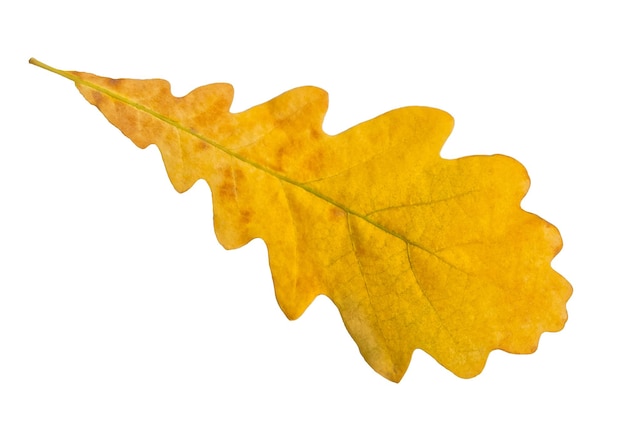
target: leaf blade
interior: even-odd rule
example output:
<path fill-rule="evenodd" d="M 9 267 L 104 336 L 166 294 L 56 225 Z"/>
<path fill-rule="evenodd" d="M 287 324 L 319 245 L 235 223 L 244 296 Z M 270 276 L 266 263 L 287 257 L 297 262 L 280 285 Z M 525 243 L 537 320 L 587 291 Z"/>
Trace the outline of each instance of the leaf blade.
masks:
<path fill-rule="evenodd" d="M 332 299 L 367 362 L 378 372 L 392 381 L 399 381 L 407 369 L 414 349 L 423 349 L 460 377 L 472 377 L 481 372 L 491 349 L 527 354 L 535 350 L 541 332 L 561 330 L 567 318 L 565 305 L 572 287 L 549 266 L 562 244 L 557 228 L 520 208 L 519 203 L 529 188 L 529 179 L 522 165 L 507 156 L 475 156 L 452 160 L 441 159 L 439 152 L 452 129 L 453 118 L 438 109 L 414 107 L 393 110 L 332 137 L 320 128 L 328 106 L 326 92 L 314 87 L 297 88 L 239 114 L 229 113 L 233 92 L 229 84 L 204 85 L 181 98 L 173 97 L 165 80 L 110 79 L 84 73 L 48 69 L 74 81 L 82 94 L 140 148 L 157 143 L 173 186 L 182 193 L 200 178 L 209 183 L 213 195 L 215 231 L 219 241 L 228 249 L 237 248 L 260 236 L 267 245 L 278 304 L 290 319 L 298 318 L 318 294 Z"/>

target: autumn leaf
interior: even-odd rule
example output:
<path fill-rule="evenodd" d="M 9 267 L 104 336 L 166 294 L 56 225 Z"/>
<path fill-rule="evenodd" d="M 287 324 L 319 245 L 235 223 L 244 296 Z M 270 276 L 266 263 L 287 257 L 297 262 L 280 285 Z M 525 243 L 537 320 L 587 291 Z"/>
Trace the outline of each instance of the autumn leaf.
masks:
<path fill-rule="evenodd" d="M 521 209 L 520 202 L 530 186 L 525 168 L 512 158 L 500 155 L 442 159 L 439 153 L 453 126 L 453 117 L 440 110 L 424 107 L 406 107 L 388 112 L 336 135 L 328 135 L 321 128 L 328 104 L 327 92 L 315 87 L 299 87 L 241 113 L 229 112 L 234 92 L 230 84 L 203 85 L 181 98 L 172 96 L 167 80 L 110 79 L 86 73 L 61 71 L 31 59 L 32 63 L 74 81 L 81 94 L 141 149 L 155 143 L 159 148 L 170 180 L 179 193 L 187 190 L 199 179 L 207 180 L 213 196 L 215 229 L 218 240 L 227 250 L 241 247 L 256 237 L 265 240 L 278 303 L 289 319 L 297 319 L 317 295 L 326 295 L 334 302 L 365 360 L 380 374 L 397 383 L 405 374 L 414 349 L 422 349 L 459 377 L 471 377 L 480 373 L 491 350 L 498 349 L 522 354 L 535 352 L 541 333 L 561 330 L 567 318 L 565 305 L 571 293 L 571 285 L 549 265 L 563 244 L 557 229 L 537 216 Z"/>

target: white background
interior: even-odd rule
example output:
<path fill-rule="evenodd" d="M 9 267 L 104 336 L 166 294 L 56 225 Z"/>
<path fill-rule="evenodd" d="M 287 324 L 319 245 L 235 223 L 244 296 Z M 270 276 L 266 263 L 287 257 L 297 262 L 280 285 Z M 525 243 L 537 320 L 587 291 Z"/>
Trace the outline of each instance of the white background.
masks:
<path fill-rule="evenodd" d="M 492 1 L 332 1 L 74 2 L 60 1 L 10 1 L 0 7 L 1 58 L 0 133 L 0 434 L 411 433 L 625 433 L 624 329 L 624 193 L 626 12 L 620 1 Z M 568 306 L 570 318 L 563 332 L 543 335 L 537 353 L 524 356 L 493 352 L 482 375 L 470 380 L 459 379 L 419 350 L 400 385 L 381 378 L 363 361 L 330 300 L 319 298 L 297 322 L 287 321 L 275 302 L 264 243 L 257 240 L 237 251 L 224 251 L 214 238 L 209 187 L 203 181 L 181 196 L 172 189 L 155 146 L 140 151 L 81 97 L 69 81 L 26 63 L 31 55 L 56 67 L 119 77 L 169 79 L 177 96 L 205 83 L 228 82 L 235 86 L 234 111 L 243 110 L 299 85 L 315 84 L 330 92 L 330 106 L 324 129 L 332 134 L 391 109 L 407 105 L 435 106 L 453 114 L 457 124 L 442 156 L 501 153 L 511 155 L 527 166 L 533 185 L 522 205 L 558 226 L 566 244 L 552 265 L 575 286 Z"/>

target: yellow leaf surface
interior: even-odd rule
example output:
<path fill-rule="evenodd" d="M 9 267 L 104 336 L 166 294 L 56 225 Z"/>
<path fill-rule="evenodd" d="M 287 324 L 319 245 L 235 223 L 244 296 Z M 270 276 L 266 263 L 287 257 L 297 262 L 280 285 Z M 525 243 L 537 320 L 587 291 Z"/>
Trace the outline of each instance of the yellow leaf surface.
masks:
<path fill-rule="evenodd" d="M 563 244 L 557 229 L 537 216 L 521 209 L 520 202 L 530 186 L 525 168 L 512 158 L 500 155 L 442 159 L 439 153 L 453 126 L 452 116 L 440 110 L 424 107 L 407 107 L 394 110 L 333 136 L 321 130 L 328 103 L 327 92 L 315 87 L 299 87 L 241 113 L 229 112 L 234 93 L 230 84 L 213 84 L 197 88 L 184 97 L 173 97 L 167 80 L 110 79 L 86 73 L 56 70 L 31 58 L 31 62 L 74 81 L 82 95 L 141 149 L 155 143 L 159 148 L 170 180 L 179 193 L 189 189 L 199 178 L 207 181 L 212 191 L 215 230 L 218 240 L 227 250 L 240 247 L 257 237 L 266 242 L 277 301 L 288 318 L 297 319 L 317 295 L 326 295 L 334 302 L 365 360 L 380 374 L 396 382 L 403 377 L 415 349 L 422 349 L 459 377 L 471 377 L 480 373 L 491 350 L 500 349 L 514 353 L 533 353 L 542 332 L 561 330 L 567 318 L 565 305 L 571 293 L 571 285 L 549 265 Z"/>

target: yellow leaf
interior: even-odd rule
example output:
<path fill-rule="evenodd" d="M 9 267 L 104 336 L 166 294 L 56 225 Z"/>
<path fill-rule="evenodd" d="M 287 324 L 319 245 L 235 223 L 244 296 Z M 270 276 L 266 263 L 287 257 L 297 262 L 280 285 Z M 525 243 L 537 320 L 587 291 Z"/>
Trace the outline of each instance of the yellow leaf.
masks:
<path fill-rule="evenodd" d="M 453 117 L 440 110 L 423 107 L 406 107 L 388 112 L 334 136 L 324 133 L 321 126 L 328 106 L 327 92 L 315 87 L 295 88 L 267 102 L 240 113 L 229 112 L 234 90 L 227 84 L 205 85 L 180 98 L 171 95 L 169 83 L 163 80 L 110 79 L 86 73 L 56 70 L 31 58 L 31 62 L 74 81 L 81 94 L 141 149 L 153 143 L 159 147 L 172 185 L 181 193 L 203 178 L 212 190 L 215 230 L 219 242 L 227 249 L 239 248 L 254 238 L 262 238 L 267 246 L 277 300 L 288 319 L 297 319 L 317 295 L 327 295 L 337 306 L 345 324 L 367 362 L 380 374 L 395 382 L 403 377 L 415 349 L 422 349 L 460 377 L 473 377 L 482 371 L 490 350 L 499 349 L 514 353 L 533 353 L 542 332 L 561 330 L 567 318 L 565 304 L 571 293 L 571 285 L 549 266 L 563 244 L 557 229 L 537 216 L 521 209 L 520 202 L 530 186 L 526 171 L 516 160 L 502 155 L 465 157 L 451 160 L 440 158 L 440 149 L 453 128 Z"/>

